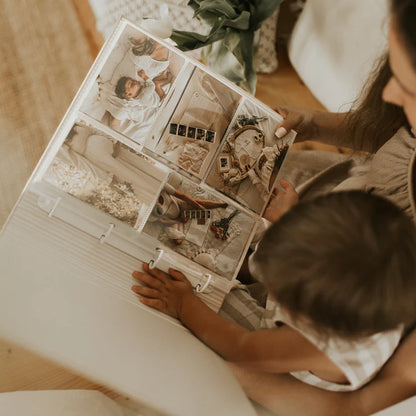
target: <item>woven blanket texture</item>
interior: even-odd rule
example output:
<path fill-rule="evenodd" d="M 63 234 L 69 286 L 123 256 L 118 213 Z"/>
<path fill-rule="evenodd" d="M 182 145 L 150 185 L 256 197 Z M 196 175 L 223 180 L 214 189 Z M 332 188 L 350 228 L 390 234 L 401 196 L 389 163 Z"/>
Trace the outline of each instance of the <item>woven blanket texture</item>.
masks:
<path fill-rule="evenodd" d="M 0 16 L 0 192 L 0 225 L 3 224 L 71 101 L 79 87 L 92 62 L 87 43 L 80 25 L 72 2 L 67 0 L 2 0 L 2 12 Z"/>

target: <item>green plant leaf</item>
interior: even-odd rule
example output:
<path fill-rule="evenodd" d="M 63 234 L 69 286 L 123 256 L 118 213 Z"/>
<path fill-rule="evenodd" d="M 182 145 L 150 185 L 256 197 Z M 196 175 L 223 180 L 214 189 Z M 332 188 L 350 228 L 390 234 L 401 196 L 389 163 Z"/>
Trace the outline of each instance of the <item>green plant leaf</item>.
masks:
<path fill-rule="evenodd" d="M 252 0 L 251 2 L 254 7 L 254 10 L 252 14 L 253 24 L 259 24 L 266 19 L 272 15 L 277 8 L 284 0 Z"/>
<path fill-rule="evenodd" d="M 188 51 L 200 48 L 211 44 L 224 38 L 226 34 L 226 30 L 218 31 L 212 35 L 202 35 L 194 32 L 180 31 L 174 30 L 170 38 L 177 44 L 178 48 L 184 51 Z"/>
<path fill-rule="evenodd" d="M 253 40 L 251 32 L 244 32 L 244 34 L 233 32 L 229 32 L 222 41 L 211 45 L 209 49 L 204 53 L 207 57 L 206 62 L 209 67 L 250 92 L 254 94 L 257 77 L 254 66 L 253 59 Z"/>
<path fill-rule="evenodd" d="M 203 35 L 197 33 L 175 30 L 171 37 L 182 51 L 187 51 L 207 46 L 203 52 L 207 57 L 206 61 L 209 67 L 251 92 L 254 93 L 257 77 L 255 71 L 253 58 L 254 54 L 253 42 L 254 38 L 254 33 L 260 26 L 262 21 L 271 16 L 283 0 L 191 0 L 187 3 L 194 11 L 194 15 L 208 24 L 211 28 L 209 34 Z"/>
<path fill-rule="evenodd" d="M 220 0 L 206 0 L 200 2 L 199 7 L 195 10 L 195 14 L 197 17 L 200 13 L 202 15 L 207 12 L 214 15 L 219 16 L 223 16 L 230 19 L 235 19 L 238 15 L 238 14 L 232 5 L 228 1 Z"/>

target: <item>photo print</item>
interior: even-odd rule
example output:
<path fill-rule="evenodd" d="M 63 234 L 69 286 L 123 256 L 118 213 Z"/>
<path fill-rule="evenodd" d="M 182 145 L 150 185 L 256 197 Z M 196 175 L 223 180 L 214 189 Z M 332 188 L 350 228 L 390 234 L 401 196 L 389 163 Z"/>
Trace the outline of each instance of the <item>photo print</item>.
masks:
<path fill-rule="evenodd" d="M 169 179 L 162 190 L 150 216 L 142 231 L 155 238 L 165 246 L 201 265 L 231 280 L 248 243 L 255 222 L 253 218 L 212 195 L 203 188 L 175 172 L 170 174 Z"/>
<path fill-rule="evenodd" d="M 44 180 L 69 194 L 118 219 L 137 229 L 142 223 L 152 207 L 166 175 L 165 171 L 155 166 L 155 162 L 118 141 L 110 138 L 95 129 L 79 124 L 75 124 L 68 135 L 43 177 Z"/>
<path fill-rule="evenodd" d="M 249 100 L 245 100 L 238 110 L 232 126 L 208 175 L 206 182 L 211 186 L 226 194 L 240 203 L 260 214 L 266 204 L 280 168 L 293 139 L 290 134 L 290 139 L 278 139 L 275 133 L 279 120 L 270 116 Z"/>
<path fill-rule="evenodd" d="M 184 59 L 173 51 L 137 30 L 128 25 L 121 35 L 101 71 L 80 110 L 99 121 L 139 143 L 143 144 L 145 138 L 153 125 L 159 109 L 166 100 L 169 93 L 184 64 Z"/>
<path fill-rule="evenodd" d="M 181 98 L 155 151 L 183 169 L 199 177 L 204 175 L 229 125 L 238 106 L 241 96 L 236 92 L 200 69 L 196 68 Z"/>

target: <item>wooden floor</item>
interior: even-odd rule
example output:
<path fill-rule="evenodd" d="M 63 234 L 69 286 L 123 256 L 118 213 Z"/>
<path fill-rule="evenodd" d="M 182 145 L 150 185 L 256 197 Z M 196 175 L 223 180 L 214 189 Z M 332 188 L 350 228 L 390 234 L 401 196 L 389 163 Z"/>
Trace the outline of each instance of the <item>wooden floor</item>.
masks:
<path fill-rule="evenodd" d="M 20 390 L 61 389 L 97 389 L 125 405 L 129 405 L 128 399 L 76 374 L 9 342 L 2 340 L 0 344 L 0 392 Z M 323 109 L 322 105 L 317 101 L 302 82 L 291 66 L 283 47 L 278 50 L 279 58 L 279 68 L 275 73 L 268 75 L 259 75 L 258 87 L 256 97 L 270 106 L 281 105 L 299 106 L 312 109 Z M 101 35 L 96 31 L 94 17 L 87 0 L 71 0 L 77 12 L 92 57 L 96 56 L 104 41 Z M 152 414 L 152 412 L 144 411 L 144 414 Z"/>

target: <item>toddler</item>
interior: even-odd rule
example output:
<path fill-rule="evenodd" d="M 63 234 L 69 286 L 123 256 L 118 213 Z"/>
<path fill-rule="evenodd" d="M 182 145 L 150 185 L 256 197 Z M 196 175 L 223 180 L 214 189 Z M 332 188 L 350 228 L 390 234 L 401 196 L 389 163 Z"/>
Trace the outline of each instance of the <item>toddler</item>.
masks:
<path fill-rule="evenodd" d="M 357 389 L 372 379 L 393 353 L 406 329 L 414 323 L 416 316 L 416 234 L 414 225 L 398 208 L 387 200 L 358 191 L 335 193 L 297 204 L 280 217 L 279 198 L 284 211 L 297 202 L 287 183 L 283 183 L 287 192 L 272 201 L 266 213 L 270 219 L 277 220 L 266 232 L 250 260 L 250 269 L 253 276 L 264 284 L 269 294 L 266 307 L 259 305 L 244 289 L 236 288 L 227 296 L 220 316 L 207 307 L 194 293 L 191 285 L 183 274 L 172 269 L 167 274 L 143 264 L 143 272 L 134 272 L 133 276 L 145 285 L 133 286 L 132 290 L 140 295 L 141 302 L 177 318 L 199 338 L 226 360 L 242 364 L 258 371 L 272 373 L 289 373 L 306 383 L 328 390 L 345 391 Z M 250 315 L 249 324 L 245 326 L 246 315 Z M 223 316 L 230 316 L 241 325 Z"/>

